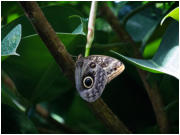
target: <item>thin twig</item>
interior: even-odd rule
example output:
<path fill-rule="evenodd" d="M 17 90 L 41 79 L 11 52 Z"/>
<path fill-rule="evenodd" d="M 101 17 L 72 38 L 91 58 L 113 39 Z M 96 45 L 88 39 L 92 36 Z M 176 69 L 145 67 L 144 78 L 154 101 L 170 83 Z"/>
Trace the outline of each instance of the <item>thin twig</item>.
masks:
<path fill-rule="evenodd" d="M 55 32 L 51 26 L 48 22 L 41 10 L 36 2 L 32 2 L 28 1 L 24 2 L 25 1 L 20 1 L 22 2 L 19 2 L 23 8 L 27 16 L 37 32 L 51 53 L 54 57 L 56 61 L 59 65 L 62 70 L 67 77 L 68 79 L 72 80 L 72 83 L 74 83 L 74 62 L 66 50 L 63 44 L 58 37 L 57 37 Z M 101 98 L 94 103 L 91 104 L 89 103 L 92 108 L 96 113 L 100 119 L 106 122 L 105 124 L 108 125 L 112 132 L 119 133 L 130 133 L 130 131 L 126 127 L 118 123 L 121 123 L 117 117 L 103 101 Z"/>
<path fill-rule="evenodd" d="M 153 107 L 156 117 L 157 122 L 159 126 L 161 133 L 169 133 L 169 129 L 168 120 L 165 111 L 163 110 L 164 106 L 160 95 L 157 88 L 159 87 L 155 86 L 151 87 L 148 83 L 146 79 L 147 75 L 147 72 L 144 71 L 137 68 L 139 75 L 144 84 L 144 86 L 147 92 Z M 110 24 L 113 29 L 118 35 L 121 40 L 125 42 L 127 42 L 131 44 L 134 51 L 134 53 L 133 55 L 137 58 L 141 58 L 141 55 L 137 47 L 136 46 L 135 42 L 133 41 L 131 37 L 124 28 L 123 28 L 118 19 L 113 13 L 110 9 L 106 4 L 102 4 L 100 7 L 101 16 L 103 16 Z"/>

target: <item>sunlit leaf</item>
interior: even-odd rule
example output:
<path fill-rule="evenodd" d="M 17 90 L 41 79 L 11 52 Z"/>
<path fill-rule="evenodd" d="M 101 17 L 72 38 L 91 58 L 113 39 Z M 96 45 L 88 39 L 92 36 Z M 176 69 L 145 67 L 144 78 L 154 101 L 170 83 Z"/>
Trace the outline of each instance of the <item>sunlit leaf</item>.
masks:
<path fill-rule="evenodd" d="M 1 56 L 14 55 L 20 55 L 16 53 L 16 50 L 20 42 L 21 38 L 21 26 L 20 24 L 18 25 L 14 28 L 13 29 L 13 30 L 8 33 L 6 37 L 2 40 L 1 51 Z"/>
<path fill-rule="evenodd" d="M 143 52 L 143 57 L 146 58 L 153 56 L 158 49 L 159 45 L 160 44 L 162 39 L 160 38 L 159 38 L 155 40 L 146 45 L 146 46 Z"/>
<path fill-rule="evenodd" d="M 162 19 L 161 24 L 162 25 L 166 18 L 171 17 L 176 20 L 179 21 L 179 7 L 176 8 L 169 13 Z"/>

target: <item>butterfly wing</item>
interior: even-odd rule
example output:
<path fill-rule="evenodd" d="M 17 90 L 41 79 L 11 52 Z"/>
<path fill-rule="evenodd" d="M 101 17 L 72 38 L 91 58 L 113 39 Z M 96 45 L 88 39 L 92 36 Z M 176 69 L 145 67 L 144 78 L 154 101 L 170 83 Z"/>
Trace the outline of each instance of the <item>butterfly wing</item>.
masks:
<path fill-rule="evenodd" d="M 89 102 L 93 102 L 98 99 L 101 95 L 104 89 L 106 84 L 121 73 L 122 73 L 125 68 L 124 64 L 118 60 L 114 58 L 108 56 L 98 55 L 91 55 L 87 57 L 85 57 L 79 56 L 77 62 L 76 60 L 75 78 L 76 84 L 76 88 L 83 99 Z M 89 81 L 91 85 L 87 86 L 89 83 Z M 86 81 L 88 82 L 86 86 Z"/>
<path fill-rule="evenodd" d="M 107 82 L 107 75 L 105 71 L 101 66 L 97 64 L 92 60 L 91 60 L 86 57 L 86 58 L 81 57 L 76 61 L 75 78 L 76 84 L 76 88 L 80 95 L 83 99 L 89 102 L 93 102 L 98 99 L 101 95 L 104 89 Z M 84 81 L 88 77 L 92 79 L 92 87 L 89 88 L 85 86 Z M 92 67 L 92 63 L 96 65 L 94 65 Z"/>
<path fill-rule="evenodd" d="M 120 61 L 114 58 L 108 56 L 100 55 L 90 55 L 92 56 L 88 56 L 88 60 L 89 59 L 100 65 L 106 72 L 108 78 L 108 82 L 109 82 L 124 71 L 125 67 L 123 63 Z"/>

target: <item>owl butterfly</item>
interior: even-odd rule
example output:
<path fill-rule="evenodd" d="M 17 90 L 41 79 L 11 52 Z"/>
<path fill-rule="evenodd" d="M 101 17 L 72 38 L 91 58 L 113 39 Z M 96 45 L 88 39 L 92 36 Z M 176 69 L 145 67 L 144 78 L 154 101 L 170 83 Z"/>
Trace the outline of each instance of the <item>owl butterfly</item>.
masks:
<path fill-rule="evenodd" d="M 76 87 L 81 97 L 85 100 L 89 102 L 93 102 L 98 99 L 101 95 L 107 83 L 108 83 L 117 76 L 121 73 L 122 73 L 125 68 L 124 64 L 118 60 L 114 58 L 108 56 L 98 55 L 92 55 L 84 58 L 82 55 L 79 55 L 77 60 L 76 63 L 75 75 Z"/>
<path fill-rule="evenodd" d="M 83 99 L 89 102 L 93 102 L 98 99 L 101 95 L 104 89 L 106 84 L 110 82 L 110 81 L 121 73 L 122 73 L 125 68 L 124 64 L 118 60 L 114 58 L 108 56 L 98 55 L 93 55 L 86 57 L 82 57 L 82 55 L 79 55 L 77 61 L 76 60 L 75 76 L 76 88 Z"/>

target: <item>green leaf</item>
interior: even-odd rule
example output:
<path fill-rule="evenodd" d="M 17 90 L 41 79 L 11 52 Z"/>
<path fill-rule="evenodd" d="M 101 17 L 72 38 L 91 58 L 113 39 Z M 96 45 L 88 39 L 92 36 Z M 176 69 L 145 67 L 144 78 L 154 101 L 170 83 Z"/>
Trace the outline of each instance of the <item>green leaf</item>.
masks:
<path fill-rule="evenodd" d="M 143 56 L 144 58 L 148 58 L 154 55 L 155 53 L 158 49 L 162 39 L 161 38 L 157 38 L 159 39 L 156 39 L 153 41 L 147 44 L 143 52 Z"/>
<path fill-rule="evenodd" d="M 9 57 L 7 56 L 1 56 L 1 62 L 7 59 Z"/>
<path fill-rule="evenodd" d="M 5 31 L 11 27 L 16 23 L 21 23 L 23 26 L 23 31 L 22 40 L 18 49 L 18 52 L 21 53 L 21 57 L 11 57 L 4 61 L 2 66 L 8 74 L 10 74 L 15 83 L 17 88 L 22 95 L 29 100 L 34 103 L 44 101 L 51 100 L 56 97 L 70 89 L 72 87 L 71 83 L 63 74 L 59 67 L 56 63 L 46 47 L 40 38 L 33 30 L 32 26 L 25 17 L 21 17 L 10 24 L 4 27 L 3 30 Z M 71 8 L 58 6 L 53 6 L 49 7 L 43 8 L 44 13 L 62 41 L 66 47 L 67 50 L 73 55 L 77 55 L 85 50 L 80 49 L 75 46 L 81 46 L 85 45 L 86 39 L 81 30 L 84 30 L 82 23 L 82 18 L 78 17 L 69 19 L 69 16 L 76 15 L 81 15 L 77 11 Z M 59 17 L 51 14 L 56 14 L 58 12 L 62 12 L 64 13 Z M 78 30 L 76 32 L 72 33 L 74 30 Z M 19 65 L 18 66 L 11 67 L 14 65 Z"/>
<path fill-rule="evenodd" d="M 157 51 L 160 45 L 160 43 L 162 40 L 162 38 L 169 25 L 170 24 L 171 24 L 173 20 L 168 20 L 170 21 L 166 21 L 166 23 L 162 26 L 159 25 L 160 21 L 158 21 L 156 25 L 149 31 L 151 32 L 147 32 L 150 34 L 147 34 L 147 35 L 143 40 L 141 47 L 142 51 L 143 49 L 142 54 L 145 59 L 150 58 L 148 59 L 152 58 Z"/>
<path fill-rule="evenodd" d="M 160 17 L 161 15 L 158 9 L 157 9 L 152 6 L 149 7 L 151 8 L 146 8 L 140 11 L 134 15 L 130 18 L 128 20 L 125 26 L 125 27 L 127 31 L 131 36 L 135 42 L 143 41 L 147 36 L 147 35 L 151 33 L 151 32 L 160 20 Z M 156 13 L 159 12 L 158 14 Z"/>
<path fill-rule="evenodd" d="M 18 46 L 21 39 L 21 25 L 19 24 L 14 28 L 13 29 L 10 33 L 9 31 L 8 35 L 2 40 L 1 51 L 1 56 L 14 55 L 20 55 L 16 53 L 16 50 Z"/>
<path fill-rule="evenodd" d="M 65 92 L 72 87 L 71 83 L 63 74 L 59 67 L 38 35 L 34 35 L 22 39 L 21 44 L 20 42 L 19 50 L 17 50 L 21 52 L 21 57 L 10 57 L 5 61 L 3 62 L 2 67 L 7 73 L 11 74 L 12 78 L 13 79 L 15 83 L 17 88 L 21 94 L 32 102 L 35 103 L 50 100 L 56 97 Z M 77 34 L 60 33 L 58 34 L 57 34 L 65 45 L 69 52 L 73 55 L 78 55 L 78 54 L 83 52 L 85 50 L 77 48 L 76 49 L 76 45 L 81 45 L 82 47 L 85 43 L 85 36 Z M 14 66 L 14 68 L 12 68 L 13 65 L 17 65 L 19 66 Z"/>
<path fill-rule="evenodd" d="M 20 16 L 24 13 L 22 8 L 20 6 L 17 1 L 3 1 L 1 4 L 1 9 L 2 7 L 1 12 L 2 22 L 4 21 L 5 24 L 10 22 Z"/>
<path fill-rule="evenodd" d="M 116 52 L 112 51 L 111 51 L 127 61 L 135 65 L 144 70 L 154 73 L 163 73 L 171 75 L 177 78 L 179 78 L 179 70 L 176 69 L 179 69 L 179 31 L 179 26 L 177 22 L 173 22 L 173 23 L 169 25 L 165 34 L 163 37 L 162 41 L 158 50 L 154 57 L 152 59 L 146 60 L 139 59 L 127 57 L 120 54 Z"/>
<path fill-rule="evenodd" d="M 82 17 L 78 15 L 74 15 L 69 17 L 71 20 L 69 21 L 73 21 L 73 20 L 78 18 L 80 20 L 79 27 L 78 25 L 76 29 L 75 27 L 75 30 L 71 33 L 75 34 L 79 34 L 86 35 L 87 31 L 87 27 L 88 19 L 82 18 Z"/>
<path fill-rule="evenodd" d="M 44 14 L 48 21 L 56 32 L 68 33 L 72 33 L 80 24 L 80 20 L 81 19 L 77 18 L 71 20 L 69 17 L 74 15 L 83 16 L 78 11 L 66 6 L 50 6 L 42 8 L 42 10 Z M 22 38 L 28 36 L 35 34 L 36 34 L 36 32 L 32 26 L 32 25 L 29 21 L 25 15 L 22 16 L 10 23 L 4 27 L 2 29 L 2 39 L 6 33 L 7 34 L 8 30 L 9 31 L 15 26 L 18 24 L 21 24 L 23 28 L 22 31 Z M 64 14 L 59 15 L 56 13 L 62 13 Z"/>
<path fill-rule="evenodd" d="M 16 53 L 16 50 L 20 42 L 21 38 L 21 25 L 19 24 L 14 28 L 13 29 L 13 30 L 8 33 L 6 37 L 2 40 L 1 51 L 1 56 L 14 55 L 20 55 Z"/>
<path fill-rule="evenodd" d="M 56 97 L 56 96 L 61 94 L 65 92 L 71 88 L 72 86 L 72 85 L 64 76 L 59 70 L 59 66 L 54 62 L 56 61 L 52 61 L 47 68 L 47 69 L 41 77 L 36 86 L 36 87 L 32 93 L 31 101 L 32 103 L 36 103 L 42 101 L 51 99 Z"/>
<path fill-rule="evenodd" d="M 179 7 L 178 7 L 174 9 L 169 13 L 162 19 L 161 24 L 162 26 L 163 22 L 167 19 L 166 18 L 170 17 L 176 20 L 177 21 L 179 21 Z"/>

